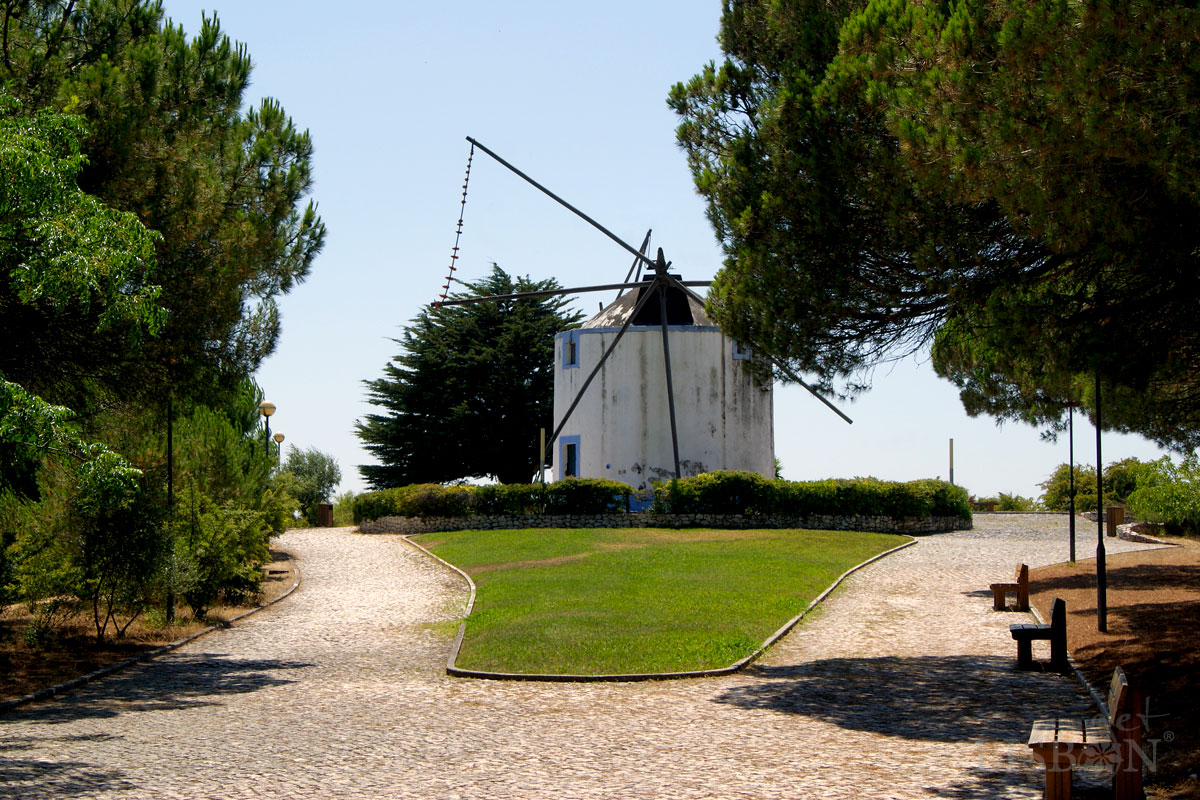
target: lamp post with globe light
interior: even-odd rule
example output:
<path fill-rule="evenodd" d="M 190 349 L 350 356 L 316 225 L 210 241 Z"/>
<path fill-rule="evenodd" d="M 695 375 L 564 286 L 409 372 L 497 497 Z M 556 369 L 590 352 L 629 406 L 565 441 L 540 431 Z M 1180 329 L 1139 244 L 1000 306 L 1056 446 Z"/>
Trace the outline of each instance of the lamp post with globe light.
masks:
<path fill-rule="evenodd" d="M 268 401 L 264 401 L 258 405 L 259 413 L 264 417 L 265 425 L 264 453 L 269 456 L 269 447 L 271 436 L 269 421 L 270 416 L 274 414 L 276 410 L 276 406 Z"/>
<path fill-rule="evenodd" d="M 282 458 L 282 443 L 286 437 L 280 432 L 276 432 L 272 438 L 277 443 L 277 456 L 278 464 L 281 468 Z"/>

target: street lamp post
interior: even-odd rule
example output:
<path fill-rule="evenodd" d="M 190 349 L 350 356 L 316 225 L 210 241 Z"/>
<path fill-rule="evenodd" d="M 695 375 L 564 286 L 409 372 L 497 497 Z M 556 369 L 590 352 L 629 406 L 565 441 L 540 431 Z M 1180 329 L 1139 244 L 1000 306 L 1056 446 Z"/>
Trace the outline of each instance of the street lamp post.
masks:
<path fill-rule="evenodd" d="M 1097 629 L 1101 632 L 1107 633 L 1107 592 L 1106 555 L 1104 537 L 1105 510 L 1103 500 L 1103 487 L 1102 483 L 1103 463 L 1101 453 L 1102 425 L 1101 406 L 1101 388 L 1099 372 L 1097 371 L 1095 377 L 1095 416 L 1096 438 L 1096 483 L 1097 505 L 1097 548 L 1096 552 L 1097 572 Z"/>
<path fill-rule="evenodd" d="M 1076 535 L 1075 504 L 1074 466 L 1073 445 L 1073 410 L 1080 405 L 1074 402 L 1069 402 L 1065 404 L 1068 410 L 1069 444 L 1069 561 L 1076 562 Z"/>
<path fill-rule="evenodd" d="M 272 438 L 277 444 L 277 457 L 280 465 L 281 465 L 282 455 L 282 443 L 285 438 L 284 434 L 277 431 Z"/>
<path fill-rule="evenodd" d="M 276 410 L 276 406 L 272 403 L 264 401 L 258 405 L 259 413 L 264 417 L 265 425 L 264 454 L 269 456 L 269 446 L 271 435 L 269 421 L 270 416 L 274 414 Z"/>

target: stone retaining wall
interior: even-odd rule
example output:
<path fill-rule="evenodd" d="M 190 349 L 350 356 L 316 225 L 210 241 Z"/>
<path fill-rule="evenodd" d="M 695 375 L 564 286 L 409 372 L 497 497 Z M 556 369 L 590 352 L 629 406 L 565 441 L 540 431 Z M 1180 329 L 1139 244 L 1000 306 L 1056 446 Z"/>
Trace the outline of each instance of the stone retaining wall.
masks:
<path fill-rule="evenodd" d="M 584 515 L 481 515 L 455 517 L 405 517 L 389 516 L 362 522 L 358 529 L 364 533 L 391 533 L 410 534 L 440 531 L 544 528 L 707 528 L 730 529 L 790 528 L 821 530 L 844 530 L 920 534 L 972 529 L 972 521 L 956 517 L 930 517 L 903 519 L 879 516 L 849 516 L 827 515 L 796 516 L 776 515 L 658 514 L 645 512 Z"/>

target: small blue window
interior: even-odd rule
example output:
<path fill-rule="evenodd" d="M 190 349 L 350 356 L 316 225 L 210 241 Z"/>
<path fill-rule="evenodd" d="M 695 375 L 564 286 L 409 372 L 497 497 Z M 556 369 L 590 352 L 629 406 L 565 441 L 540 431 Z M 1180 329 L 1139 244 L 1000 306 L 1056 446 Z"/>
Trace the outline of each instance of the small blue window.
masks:
<path fill-rule="evenodd" d="M 577 368 L 579 365 L 579 331 L 569 331 L 563 339 L 562 365 L 564 369 L 571 368 Z"/>
<path fill-rule="evenodd" d="M 576 435 L 559 437 L 559 479 L 574 477 L 580 477 L 579 471 L 580 461 L 580 437 Z"/>
<path fill-rule="evenodd" d="M 749 348 L 742 342 L 735 340 L 733 342 L 732 355 L 735 360 L 747 360 L 750 356 Z"/>

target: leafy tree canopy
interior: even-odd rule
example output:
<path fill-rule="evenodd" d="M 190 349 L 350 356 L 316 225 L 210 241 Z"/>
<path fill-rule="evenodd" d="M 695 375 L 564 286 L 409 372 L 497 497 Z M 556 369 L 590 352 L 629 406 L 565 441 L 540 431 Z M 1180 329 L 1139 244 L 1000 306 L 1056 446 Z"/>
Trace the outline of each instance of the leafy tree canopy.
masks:
<path fill-rule="evenodd" d="M 530 482 L 542 462 L 537 452 L 537 429 L 552 425 L 554 333 L 577 326 L 583 315 L 566 310 L 568 300 L 557 298 L 496 301 L 422 311 L 396 341 L 404 350 L 385 367 L 383 378 L 366 382 L 369 400 L 385 413 L 371 414 L 357 425 L 358 436 L 381 464 L 358 467 L 374 489 L 421 483 L 443 483 L 465 478 L 493 477 L 503 483 Z M 468 292 L 454 298 L 557 289 L 556 280 L 513 279 L 495 264 L 488 278 L 467 285 Z"/>
<path fill-rule="evenodd" d="M 811 373 L 825 390 L 853 393 L 867 388 L 862 375 L 880 361 L 918 350 L 937 338 L 935 365 L 962 388 L 968 411 L 1057 425 L 1065 402 L 1094 403 L 1084 384 L 1098 372 L 1111 428 L 1142 432 L 1163 444 L 1185 448 L 1200 444 L 1200 270 L 1200 202 L 1198 197 L 1200 106 L 1200 12 L 1190 7 L 1137 0 L 1089 2 L 978 0 L 931 4 L 906 0 L 724 0 L 721 37 L 725 60 L 671 90 L 670 103 L 682 119 L 678 134 L 727 256 L 710 298 L 711 311 L 725 329 L 795 370 Z"/>
<path fill-rule="evenodd" d="M 283 469 L 295 477 L 294 493 L 303 511 L 307 514 L 318 504 L 329 502 L 333 492 L 341 480 L 341 472 L 336 460 L 331 456 L 315 448 L 307 448 L 303 450 L 291 446 Z"/>
<path fill-rule="evenodd" d="M 85 462 L 106 452 L 103 446 L 84 441 L 70 409 L 48 403 L 35 391 L 45 385 L 41 371 L 75 366 L 60 360 L 59 342 L 49 342 L 32 365 L 20 322 L 31 314 L 72 319 L 75 330 L 82 336 L 111 334 L 132 350 L 161 327 L 164 314 L 157 304 L 159 288 L 149 282 L 154 265 L 154 237 L 133 214 L 119 212 L 81 191 L 75 181 L 84 161 L 80 151 L 81 124 L 77 117 L 46 111 L 27 116 L 18 101 L 0 90 L 0 222 L 0 338 L 6 343 L 0 350 L 0 488 L 29 498 L 37 495 L 36 468 L 41 459 L 52 452 Z M 90 470 L 108 466 L 110 478 L 126 475 L 130 465 L 108 454 Z"/>
<path fill-rule="evenodd" d="M 275 345 L 279 323 L 273 299 L 305 277 L 323 242 L 324 226 L 311 203 L 302 204 L 311 187 L 311 141 L 272 99 L 244 112 L 241 105 L 252 67 L 246 48 L 224 35 L 215 16 L 203 20 L 198 33 L 189 39 L 182 28 L 162 19 L 161 3 L 144 0 L 20 0 L 0 6 L 0 85 L 31 112 L 50 107 L 81 118 L 75 178 L 83 190 L 113 208 L 131 213 L 156 234 L 158 303 L 168 312 L 159 335 L 146 343 L 145 353 L 132 353 L 103 336 L 94 336 L 94 321 L 25 304 L 20 314 L 9 315 L 16 287 L 0 286 L 5 326 L 21 333 L 9 355 L 43 385 L 31 388 L 53 401 L 81 410 L 94 386 L 78 380 L 81 371 L 112 394 L 163 396 L 168 385 L 177 394 L 205 395 L 217 380 L 229 386 L 251 373 Z M 131 279 L 124 286 L 138 291 L 144 283 Z"/>

